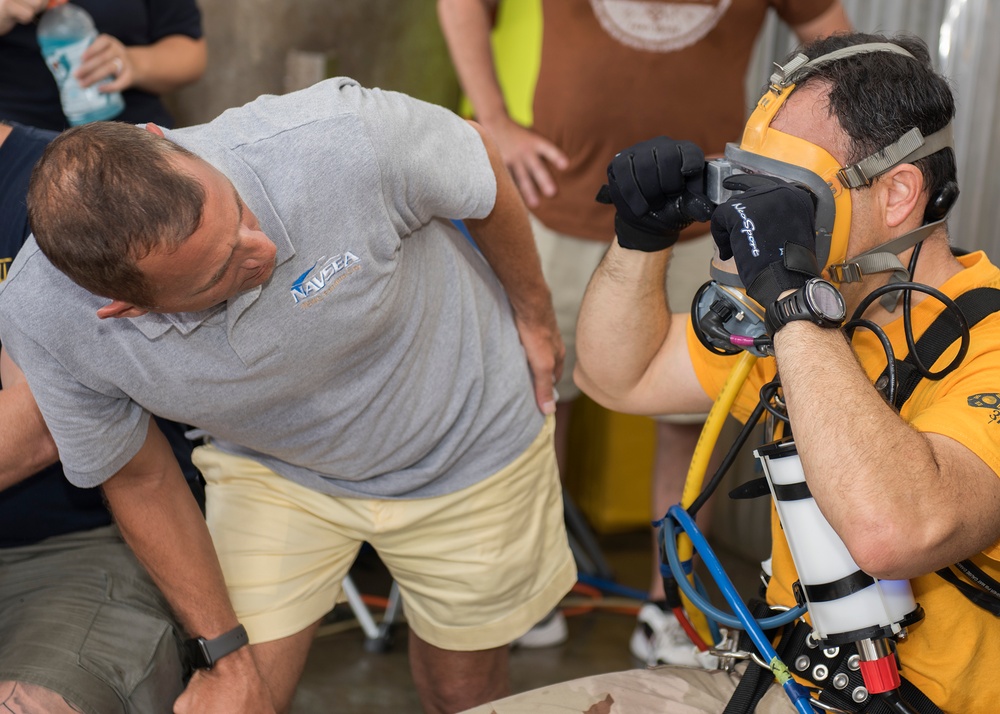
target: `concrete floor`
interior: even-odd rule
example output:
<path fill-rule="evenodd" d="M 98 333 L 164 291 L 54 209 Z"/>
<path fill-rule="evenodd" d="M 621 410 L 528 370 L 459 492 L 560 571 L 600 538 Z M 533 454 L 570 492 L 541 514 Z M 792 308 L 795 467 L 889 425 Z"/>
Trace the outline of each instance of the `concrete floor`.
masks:
<path fill-rule="evenodd" d="M 352 626 L 353 620 L 349 608 L 337 606 L 333 624 L 322 629 L 342 631 L 317 636 L 294 702 L 292 714 L 377 714 L 383 712 L 420 712 L 420 705 L 411 682 L 406 652 L 407 633 L 404 622 L 394 628 L 393 646 L 385 653 L 366 652 L 362 630 Z M 594 674 L 632 668 L 641 665 L 629 654 L 628 641 L 635 623 L 634 615 L 599 610 L 568 617 L 569 639 L 564 645 L 536 650 L 514 649 L 511 659 L 512 689 L 517 692 Z M 598 538 L 601 551 L 614 573 L 615 582 L 642 591 L 648 586 L 650 549 L 648 531 L 637 532 Z M 716 545 L 717 552 L 733 582 L 745 597 L 755 593 L 759 566 Z M 384 596 L 388 593 L 388 579 L 376 557 L 363 555 L 352 572 L 352 578 L 363 593 Z M 715 594 L 713 601 L 721 605 L 721 599 Z M 710 593 L 718 593 L 707 583 Z"/>

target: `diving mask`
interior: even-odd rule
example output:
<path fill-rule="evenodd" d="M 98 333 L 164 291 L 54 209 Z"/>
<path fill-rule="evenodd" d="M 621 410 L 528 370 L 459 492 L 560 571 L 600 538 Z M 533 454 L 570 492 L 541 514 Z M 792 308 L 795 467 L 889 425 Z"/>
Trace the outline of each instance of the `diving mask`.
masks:
<path fill-rule="evenodd" d="M 953 145 L 951 124 L 925 138 L 918 128 L 913 128 L 890 145 L 852 165 L 844 167 L 828 152 L 820 146 L 772 128 L 771 123 L 798 82 L 807 77 L 812 68 L 853 55 L 886 51 L 913 57 L 903 47 L 890 43 L 867 43 L 841 49 L 811 60 L 801 53 L 771 75 L 769 90 L 762 96 L 747 123 L 741 144 L 727 144 L 725 158 L 707 162 L 706 177 L 707 196 L 716 204 L 725 202 L 732 195 L 722 186 L 726 177 L 738 173 L 764 173 L 799 185 L 812 192 L 816 203 L 816 253 L 819 264 L 827 269 L 831 279 L 836 283 L 860 281 L 865 274 L 893 271 L 900 280 L 908 277 L 897 255 L 927 237 L 945 218 L 940 218 L 875 249 L 846 260 L 851 221 L 851 189 L 870 185 L 875 178 L 899 164 L 912 162 Z M 738 276 L 719 270 L 713 265 L 713 279 L 740 288 Z"/>

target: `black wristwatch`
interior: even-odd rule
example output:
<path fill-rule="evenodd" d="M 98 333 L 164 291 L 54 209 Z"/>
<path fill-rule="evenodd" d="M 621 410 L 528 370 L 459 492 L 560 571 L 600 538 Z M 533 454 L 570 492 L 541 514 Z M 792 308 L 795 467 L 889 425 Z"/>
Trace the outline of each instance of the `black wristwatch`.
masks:
<path fill-rule="evenodd" d="M 185 645 L 192 667 L 196 669 L 211 669 L 218 660 L 242 647 L 248 643 L 248 636 L 243 624 L 217 637 L 210 640 L 203 637 L 197 637 L 186 640 Z"/>
<path fill-rule="evenodd" d="M 771 337 L 782 327 L 795 320 L 808 320 L 824 328 L 837 328 L 843 323 L 846 316 L 846 308 L 844 300 L 838 289 L 832 283 L 820 278 L 810 278 L 801 289 L 775 301 L 766 311 L 766 323 Z"/>

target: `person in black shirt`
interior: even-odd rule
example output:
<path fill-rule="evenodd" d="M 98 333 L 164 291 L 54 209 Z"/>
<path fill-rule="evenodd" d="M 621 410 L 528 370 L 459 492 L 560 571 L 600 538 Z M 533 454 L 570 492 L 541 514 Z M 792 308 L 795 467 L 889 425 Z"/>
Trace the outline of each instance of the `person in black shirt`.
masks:
<path fill-rule="evenodd" d="M 85 86 L 112 76 L 105 88 L 109 91 L 121 91 L 126 107 L 114 120 L 135 123 L 152 122 L 168 128 L 173 128 L 173 120 L 159 96 L 200 79 L 208 61 L 206 45 L 202 36 L 201 15 L 195 0 L 72 0 L 91 15 L 100 34 L 85 54 L 80 80 Z M 56 131 L 67 128 L 68 124 L 61 107 L 57 85 L 42 56 L 36 36 L 38 15 L 46 8 L 47 0 L 0 0 L 0 119 Z"/>
<path fill-rule="evenodd" d="M 71 485 L 61 471 L 55 449 L 19 369 L 0 352 L 0 550 L 0 708 L 15 712 L 170 712 L 188 674 L 182 655 L 182 632 L 162 596 L 118 534 L 98 489 L 81 489 Z M 0 125 L 0 281 L 29 234 L 25 198 L 31 169 L 55 133 L 16 125 Z M 202 495 L 200 476 L 190 460 L 193 443 L 184 437 L 184 426 L 158 419 L 197 497 Z"/>

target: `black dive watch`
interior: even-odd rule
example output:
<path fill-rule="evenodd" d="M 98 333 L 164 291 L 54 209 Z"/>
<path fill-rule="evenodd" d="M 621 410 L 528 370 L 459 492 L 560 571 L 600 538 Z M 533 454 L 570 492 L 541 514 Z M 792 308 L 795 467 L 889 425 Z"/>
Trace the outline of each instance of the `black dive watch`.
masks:
<path fill-rule="evenodd" d="M 782 327 L 790 322 L 798 320 L 807 320 L 821 327 L 828 328 L 839 328 L 846 318 L 846 306 L 843 298 L 838 289 L 831 283 L 821 278 L 810 278 L 801 289 L 775 301 L 766 311 L 766 323 L 771 337 Z"/>
<path fill-rule="evenodd" d="M 197 637 L 186 640 L 185 647 L 192 667 L 196 669 L 211 669 L 218 660 L 242 647 L 248 643 L 248 636 L 243 624 L 215 638 L 209 640 L 203 637 Z"/>

